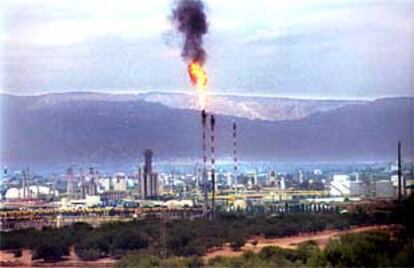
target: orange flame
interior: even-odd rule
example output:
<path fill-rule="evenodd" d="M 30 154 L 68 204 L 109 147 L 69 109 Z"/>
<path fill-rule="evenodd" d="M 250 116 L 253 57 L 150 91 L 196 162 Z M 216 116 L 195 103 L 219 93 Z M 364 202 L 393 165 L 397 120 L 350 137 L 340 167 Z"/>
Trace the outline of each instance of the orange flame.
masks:
<path fill-rule="evenodd" d="M 207 74 L 200 63 L 196 61 L 194 61 L 188 65 L 188 71 L 192 84 L 196 87 L 199 100 L 199 104 L 201 109 L 205 109 L 206 108 L 207 88 Z"/>

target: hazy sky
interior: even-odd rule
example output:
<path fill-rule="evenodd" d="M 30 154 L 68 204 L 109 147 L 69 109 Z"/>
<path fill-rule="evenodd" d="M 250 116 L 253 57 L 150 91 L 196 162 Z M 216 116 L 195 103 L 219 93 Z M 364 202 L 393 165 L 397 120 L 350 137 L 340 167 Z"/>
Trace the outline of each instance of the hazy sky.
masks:
<path fill-rule="evenodd" d="M 265 94 L 282 96 L 340 98 L 372 98 L 384 96 L 413 95 L 414 59 L 414 1 L 379 0 L 375 1 L 359 0 L 340 1 L 324 0 L 250 0 L 211 0 L 206 2 L 210 31 L 205 40 L 205 47 L 208 53 L 207 66 L 210 82 L 210 90 L 219 93 Z M 81 0 L 0 0 L 0 90 L 22 94 L 29 93 L 92 90 L 115 92 L 149 90 L 192 91 L 179 50 L 180 38 L 173 31 L 168 19 L 172 3 L 170 0 Z"/>

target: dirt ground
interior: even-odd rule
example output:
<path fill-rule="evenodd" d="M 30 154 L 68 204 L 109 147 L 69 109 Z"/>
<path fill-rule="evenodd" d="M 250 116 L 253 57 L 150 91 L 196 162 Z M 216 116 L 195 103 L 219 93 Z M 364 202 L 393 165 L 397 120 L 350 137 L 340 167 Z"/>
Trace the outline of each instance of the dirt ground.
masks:
<path fill-rule="evenodd" d="M 204 259 L 208 260 L 217 256 L 235 257 L 240 255 L 247 251 L 259 252 L 263 248 L 267 246 L 275 246 L 283 248 L 291 249 L 295 249 L 298 245 L 304 242 L 312 240 L 318 244 L 320 248 L 324 248 L 327 244 L 329 240 L 337 238 L 341 235 L 348 233 L 354 233 L 370 231 L 375 230 L 382 230 L 391 228 L 393 226 L 387 225 L 381 226 L 373 226 L 355 227 L 345 231 L 331 230 L 326 230 L 321 232 L 315 233 L 310 233 L 302 234 L 294 236 L 272 239 L 266 239 L 262 237 L 255 237 L 248 240 L 244 247 L 239 251 L 233 251 L 228 243 L 221 248 L 214 249 L 205 255 Z M 258 242 L 256 246 L 251 245 L 254 240 Z"/>

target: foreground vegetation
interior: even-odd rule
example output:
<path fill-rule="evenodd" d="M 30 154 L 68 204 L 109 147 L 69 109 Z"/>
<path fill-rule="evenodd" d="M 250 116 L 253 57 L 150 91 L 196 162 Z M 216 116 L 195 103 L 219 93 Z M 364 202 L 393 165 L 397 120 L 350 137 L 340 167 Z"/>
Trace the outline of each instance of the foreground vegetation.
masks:
<path fill-rule="evenodd" d="M 339 240 L 331 240 L 324 250 L 320 250 L 316 244 L 317 243 L 307 242 L 298 246 L 297 250 L 284 249 L 273 247 L 265 247 L 259 253 L 247 252 L 238 257 L 216 257 L 205 263 L 200 257 L 181 258 L 175 257 L 165 259 L 161 259 L 157 257 L 139 254 L 130 254 L 122 258 L 117 264 L 118 267 L 231 267 L 341 267 L 414 267 L 414 252 L 411 244 L 402 237 L 392 237 L 390 234 L 382 232 L 366 232 L 368 233 L 349 234 L 341 236 Z M 398 233 L 398 235 L 403 235 L 403 233 Z"/>
<path fill-rule="evenodd" d="M 413 200 L 409 200 L 393 211 L 377 211 L 373 213 L 366 213 L 362 210 L 347 214 L 327 213 L 305 214 L 306 213 L 281 215 L 274 217 L 248 217 L 243 214 L 221 214 L 211 221 L 199 219 L 193 221 L 185 220 L 169 220 L 165 227 L 165 236 L 160 235 L 160 220 L 152 218 L 124 223 L 110 223 L 94 228 L 86 224 L 78 224 L 58 229 L 45 229 L 41 231 L 32 229 L 5 233 L 1 233 L 0 249 L 16 251 L 16 256 L 23 247 L 33 250 L 33 258 L 54 261 L 59 260 L 68 255 L 70 247 L 73 246 L 78 256 L 84 260 L 94 260 L 104 257 L 112 257 L 120 259 L 119 266 L 161 266 L 198 267 L 202 265 L 200 257 L 213 247 L 218 247 L 229 241 L 234 250 L 239 250 L 250 236 L 262 235 L 268 238 L 274 238 L 299 234 L 305 232 L 317 232 L 328 228 L 347 229 L 352 225 L 369 224 L 383 224 L 398 223 L 406 227 L 394 238 L 383 234 L 349 235 L 338 241 L 332 241 L 324 251 L 319 251 L 315 245 L 307 244 L 294 251 L 270 248 L 257 254 L 248 253 L 236 258 L 217 258 L 210 261 L 209 266 L 240 267 L 240 262 L 245 267 L 270 266 L 280 265 L 287 266 L 305 265 L 326 266 L 339 266 L 347 262 L 353 266 L 363 266 L 368 263 L 386 265 L 406 264 L 405 259 L 411 256 L 406 247 L 412 248 L 413 224 L 406 212 L 414 209 Z M 395 260 L 378 252 L 385 252 L 399 257 Z M 359 248 L 364 248 L 364 252 L 374 252 L 367 257 Z M 161 251 L 166 258 L 160 260 Z M 274 258 L 280 254 L 283 258 Z M 334 262 L 340 260 L 339 264 Z"/>

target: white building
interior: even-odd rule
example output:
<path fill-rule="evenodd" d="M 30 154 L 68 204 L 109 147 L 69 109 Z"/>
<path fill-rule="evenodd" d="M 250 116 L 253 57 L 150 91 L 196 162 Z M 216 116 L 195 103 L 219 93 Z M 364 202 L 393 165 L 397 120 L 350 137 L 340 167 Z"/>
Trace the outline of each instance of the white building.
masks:
<path fill-rule="evenodd" d="M 62 198 L 60 201 L 60 207 L 63 209 L 71 208 L 80 209 L 91 207 L 98 206 L 102 203 L 101 202 L 100 196 L 96 195 L 87 195 L 84 199 L 80 199 L 70 200 L 67 198 Z"/>
<path fill-rule="evenodd" d="M 392 163 L 390 169 L 391 172 L 396 171 L 398 171 L 398 163 L 396 162 L 397 163 Z"/>
<path fill-rule="evenodd" d="M 396 173 L 395 175 L 391 175 L 390 179 L 394 187 L 398 187 L 398 176 Z M 403 174 L 401 177 L 401 183 L 403 187 L 405 184 L 405 180 Z"/>
<path fill-rule="evenodd" d="M 322 171 L 319 169 L 314 169 L 313 172 L 314 175 L 322 175 Z"/>
<path fill-rule="evenodd" d="M 53 194 L 53 190 L 49 187 L 45 186 L 42 186 L 32 185 L 28 187 L 28 197 L 35 198 L 37 198 L 41 196 L 47 195 L 51 196 L 52 195 L 57 196 L 60 194 L 56 190 Z M 14 199 L 23 198 L 23 188 L 19 188 L 13 187 L 7 190 L 5 194 L 5 199 Z"/>
<path fill-rule="evenodd" d="M 304 172 L 301 170 L 299 170 L 298 175 L 298 179 L 300 184 L 302 184 L 304 181 Z"/>
<path fill-rule="evenodd" d="M 280 183 L 280 188 L 281 190 L 285 190 L 286 188 L 285 177 L 282 177 Z"/>
<path fill-rule="evenodd" d="M 193 207 L 193 201 L 191 200 L 169 200 L 164 203 L 164 207 L 165 206 L 170 209 L 182 208 L 187 207 Z"/>
<path fill-rule="evenodd" d="M 124 176 L 116 176 L 116 177 L 112 179 L 113 192 L 114 191 L 123 192 L 127 191 L 128 187 L 128 183 L 126 177 Z"/>
<path fill-rule="evenodd" d="M 233 185 L 233 176 L 231 172 L 227 172 L 226 175 L 226 184 L 228 187 L 232 187 Z"/>
<path fill-rule="evenodd" d="M 350 196 L 351 192 L 350 193 L 351 183 L 350 176 L 345 174 L 334 174 L 332 180 L 330 183 L 330 190 L 329 192 L 331 196 Z"/>

